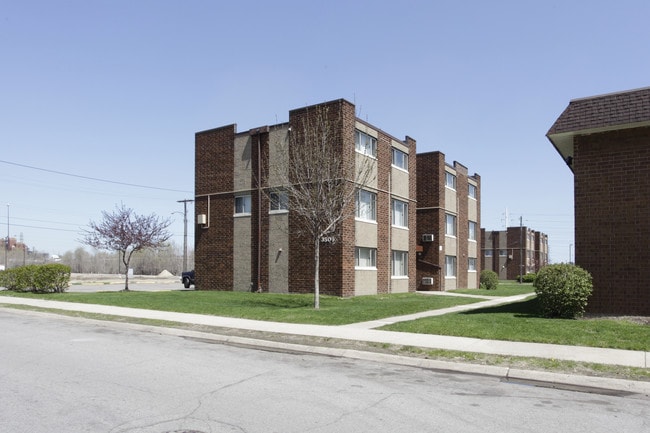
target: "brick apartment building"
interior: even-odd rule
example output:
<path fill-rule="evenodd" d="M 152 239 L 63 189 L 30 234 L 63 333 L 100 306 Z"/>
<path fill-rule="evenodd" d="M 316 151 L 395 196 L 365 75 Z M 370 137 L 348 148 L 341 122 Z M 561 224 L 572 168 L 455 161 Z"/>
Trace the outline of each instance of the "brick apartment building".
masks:
<path fill-rule="evenodd" d="M 535 273 L 548 264 L 548 235 L 523 226 L 514 226 L 502 231 L 487 231 L 481 228 L 481 249 L 483 258 L 481 270 L 491 270 L 497 273 L 501 280 L 515 280 L 520 275 Z"/>
<path fill-rule="evenodd" d="M 274 188 L 272 177 L 265 184 L 261 174 L 275 158 L 284 158 L 278 144 L 288 139 L 289 134 L 304 125 L 303 120 L 316 110 L 326 109 L 338 119 L 333 127 L 342 158 L 370 159 L 374 170 L 372 180 L 357 193 L 356 217 L 343 220 L 338 241 L 320 243 L 320 294 L 343 296 L 416 291 L 416 182 L 416 141 L 408 137 L 401 141 L 355 116 L 355 106 L 342 99 L 289 111 L 289 122 L 238 132 L 235 124 L 195 133 L 195 209 L 197 221 L 195 252 L 196 287 L 203 290 L 221 290 L 308 293 L 313 292 L 314 270 L 314 246 L 296 231 L 295 215 L 283 199 L 276 200 L 262 190 Z"/>
<path fill-rule="evenodd" d="M 467 168 L 456 161 L 453 165 L 445 163 L 445 156 L 441 151 L 417 154 L 417 232 L 419 241 L 417 267 L 418 290 L 450 290 L 460 288 L 478 288 L 480 263 L 480 176 L 476 174 L 469 176 Z"/>
<path fill-rule="evenodd" d="M 575 238 L 575 263 L 590 272 L 593 277 L 594 292 L 587 305 L 588 312 L 604 314 L 650 315 L 650 186 L 650 87 L 610 94 L 571 100 L 568 106 L 548 131 L 547 136 L 574 174 Z"/>

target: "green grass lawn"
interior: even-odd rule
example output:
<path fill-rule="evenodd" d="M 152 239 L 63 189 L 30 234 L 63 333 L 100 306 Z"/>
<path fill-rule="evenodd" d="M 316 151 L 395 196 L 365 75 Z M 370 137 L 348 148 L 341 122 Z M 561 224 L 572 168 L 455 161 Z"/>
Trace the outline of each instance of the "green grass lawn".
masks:
<path fill-rule="evenodd" d="M 459 289 L 450 291 L 450 293 L 454 293 L 476 295 L 501 297 L 512 296 L 525 293 L 534 293 L 534 288 L 532 283 L 526 283 L 520 284 L 516 282 L 508 281 L 500 281 L 499 284 L 495 290 L 469 289 Z"/>
<path fill-rule="evenodd" d="M 40 295 L 28 293 L 0 292 L 2 295 L 94 304 L 212 315 L 292 323 L 299 323 L 337 325 L 360 322 L 477 302 L 481 299 L 414 294 L 398 294 L 342 298 L 327 296 L 320 296 L 320 310 L 313 309 L 314 295 L 290 294 L 262 294 L 242 292 L 187 291 L 148 292 L 125 292 L 69 293 Z"/>
<path fill-rule="evenodd" d="M 581 319 L 577 320 L 555 319 L 547 319 L 538 316 L 537 299 L 533 299 L 496 307 L 479 309 L 472 311 L 422 319 L 385 326 L 381 329 L 394 331 L 457 336 L 499 340 L 559 344 L 650 351 L 650 326 L 621 320 L 601 319 Z"/>
<path fill-rule="evenodd" d="M 293 323 L 340 325 L 414 313 L 477 302 L 481 299 L 417 294 L 397 294 L 344 298 L 321 296 L 321 310 L 313 310 L 313 295 L 262 294 L 242 292 L 183 291 L 153 292 L 126 292 L 71 293 L 39 295 L 26 293 L 0 292 L 0 305 L 2 301 L 1 295 L 170 311 Z M 501 306 L 399 323 L 382 328 L 395 331 L 458 336 L 500 340 L 534 342 L 650 351 L 650 326 L 619 320 L 597 319 L 566 320 L 540 318 L 537 313 L 537 301 L 533 299 Z M 531 284 L 504 283 L 492 291 L 470 290 L 457 292 L 502 296 L 534 292 Z"/>

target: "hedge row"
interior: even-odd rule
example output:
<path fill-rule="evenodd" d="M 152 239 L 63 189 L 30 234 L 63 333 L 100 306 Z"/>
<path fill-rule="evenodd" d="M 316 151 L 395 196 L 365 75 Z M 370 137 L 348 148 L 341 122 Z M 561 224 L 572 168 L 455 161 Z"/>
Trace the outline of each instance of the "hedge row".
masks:
<path fill-rule="evenodd" d="M 58 264 L 46 264 L 44 265 L 29 265 L 0 271 L 0 287 L 4 287 L 9 290 L 21 292 L 50 293 L 63 293 L 69 285 L 71 268 L 69 266 Z"/>

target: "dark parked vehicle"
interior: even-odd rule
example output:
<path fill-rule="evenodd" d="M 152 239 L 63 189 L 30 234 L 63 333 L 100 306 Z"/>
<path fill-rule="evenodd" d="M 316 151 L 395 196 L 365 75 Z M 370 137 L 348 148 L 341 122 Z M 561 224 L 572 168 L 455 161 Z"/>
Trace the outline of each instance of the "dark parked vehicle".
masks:
<path fill-rule="evenodd" d="M 182 283 L 185 288 L 189 288 L 190 286 L 195 284 L 195 272 L 193 269 L 192 271 L 188 271 L 182 272 L 181 279 Z"/>

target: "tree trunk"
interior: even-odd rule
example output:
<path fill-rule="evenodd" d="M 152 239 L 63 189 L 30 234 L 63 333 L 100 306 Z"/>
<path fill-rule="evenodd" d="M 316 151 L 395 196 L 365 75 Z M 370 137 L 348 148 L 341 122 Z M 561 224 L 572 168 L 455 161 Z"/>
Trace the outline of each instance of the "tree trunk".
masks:
<path fill-rule="evenodd" d="M 314 259 L 315 270 L 314 279 L 314 309 L 320 309 L 319 298 L 319 272 L 320 252 L 319 247 L 320 249 L 320 238 L 316 238 L 314 246 L 315 246 Z"/>
<path fill-rule="evenodd" d="M 126 252 L 127 251 L 123 252 L 123 260 L 122 260 L 125 265 L 125 287 L 122 291 L 130 291 L 128 284 L 129 280 L 129 270 L 130 256 L 129 254 L 129 259 L 127 262 L 126 256 Z"/>

